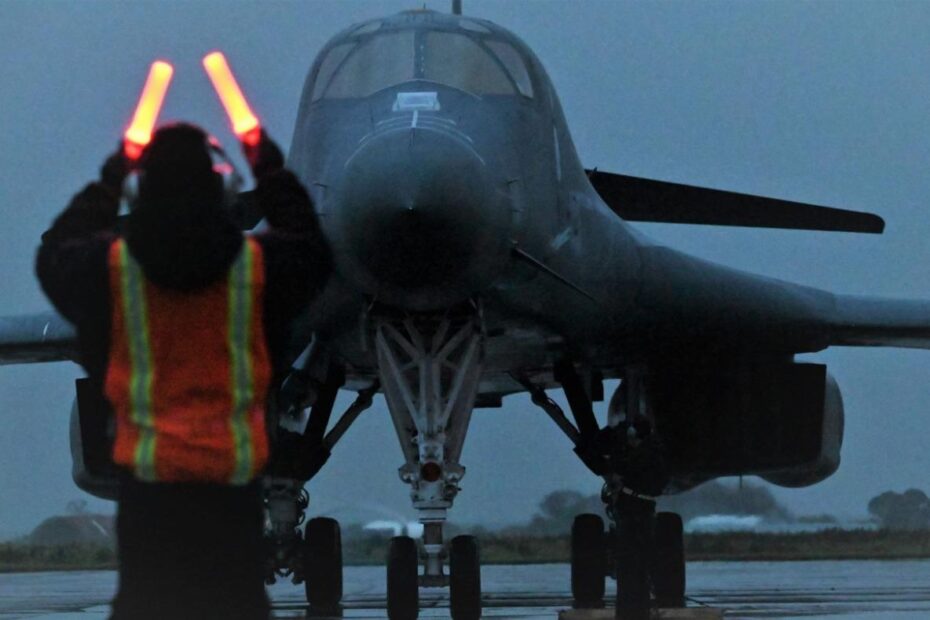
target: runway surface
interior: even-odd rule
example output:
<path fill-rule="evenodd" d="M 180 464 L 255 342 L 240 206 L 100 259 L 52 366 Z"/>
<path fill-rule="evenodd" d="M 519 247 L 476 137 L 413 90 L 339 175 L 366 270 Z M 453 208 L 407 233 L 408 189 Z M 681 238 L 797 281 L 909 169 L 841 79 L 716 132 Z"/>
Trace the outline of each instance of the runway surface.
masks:
<path fill-rule="evenodd" d="M 726 618 L 857 618 L 875 620 L 884 618 L 905 619 L 930 618 L 930 560 L 924 561 L 763 562 L 695 562 L 688 566 L 688 592 L 692 605 L 702 604 L 724 609 Z M 0 620 L 27 618 L 31 620 L 104 620 L 109 610 L 107 602 L 115 590 L 116 577 L 114 572 L 69 572 L 63 573 L 0 574 Z M 570 606 L 568 565 L 524 565 L 520 566 L 485 566 L 482 570 L 486 618 L 555 619 L 559 611 Z M 385 570 L 381 567 L 346 567 L 344 618 L 385 618 Z M 280 582 L 270 588 L 277 618 L 304 617 L 303 587 Z M 445 590 L 421 590 L 421 618 L 448 618 L 448 596 Z M 614 582 L 608 581 L 609 596 L 614 593 Z"/>

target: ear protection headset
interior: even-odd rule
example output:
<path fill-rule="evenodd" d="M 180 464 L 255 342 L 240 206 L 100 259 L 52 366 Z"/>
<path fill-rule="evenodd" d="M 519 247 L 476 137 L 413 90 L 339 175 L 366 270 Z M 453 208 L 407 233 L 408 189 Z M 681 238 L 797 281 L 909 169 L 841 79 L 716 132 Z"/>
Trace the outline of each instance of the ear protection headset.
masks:
<path fill-rule="evenodd" d="M 213 173 L 217 175 L 222 179 L 223 197 L 224 206 L 229 207 L 234 203 L 243 185 L 243 178 L 217 139 L 211 135 L 207 135 L 206 148 L 211 158 Z M 144 162 L 134 168 L 126 177 L 123 187 L 123 197 L 126 201 L 130 212 L 137 206 L 141 184 L 145 174 Z"/>

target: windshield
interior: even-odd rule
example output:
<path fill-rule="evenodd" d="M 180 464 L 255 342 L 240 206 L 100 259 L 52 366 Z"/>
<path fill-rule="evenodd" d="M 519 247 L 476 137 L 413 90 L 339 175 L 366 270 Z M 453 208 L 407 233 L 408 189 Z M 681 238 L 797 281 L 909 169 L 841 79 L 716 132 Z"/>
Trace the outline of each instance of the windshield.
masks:
<path fill-rule="evenodd" d="M 424 80 L 445 84 L 476 95 L 513 95 L 518 93 L 526 97 L 533 97 L 532 84 L 525 64 L 516 49 L 504 41 L 445 31 L 412 29 L 372 34 L 353 42 L 342 43 L 331 48 L 322 62 L 315 81 L 312 99 L 337 99 L 366 97 L 389 86 L 412 80 Z"/>
<path fill-rule="evenodd" d="M 394 84 L 410 80 L 414 74 L 414 31 L 401 31 L 368 38 L 365 42 L 358 44 L 355 48 L 336 70 L 323 94 L 327 98 L 341 98 L 364 97 Z"/>

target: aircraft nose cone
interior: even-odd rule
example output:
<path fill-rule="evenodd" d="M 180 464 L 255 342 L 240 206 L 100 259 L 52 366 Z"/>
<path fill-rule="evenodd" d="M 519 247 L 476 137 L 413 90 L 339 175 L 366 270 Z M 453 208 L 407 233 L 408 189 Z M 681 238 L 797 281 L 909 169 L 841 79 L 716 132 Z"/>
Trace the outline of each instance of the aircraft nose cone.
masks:
<path fill-rule="evenodd" d="M 492 183 L 486 164 L 464 139 L 435 132 L 421 130 L 396 132 L 370 138 L 347 162 L 338 196 L 337 219 L 349 263 L 348 275 L 359 282 L 366 291 L 391 304 L 416 309 L 436 308 L 456 303 L 484 285 L 488 277 L 487 260 L 502 234 L 506 237 L 506 222 L 494 210 L 508 212 L 505 206 L 494 204 Z"/>

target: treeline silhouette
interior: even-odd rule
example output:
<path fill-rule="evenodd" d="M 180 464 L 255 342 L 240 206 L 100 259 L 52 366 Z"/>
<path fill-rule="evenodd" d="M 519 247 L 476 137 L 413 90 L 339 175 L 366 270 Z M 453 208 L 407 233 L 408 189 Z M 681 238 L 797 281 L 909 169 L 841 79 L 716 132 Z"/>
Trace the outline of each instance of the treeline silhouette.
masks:
<path fill-rule="evenodd" d="M 768 488 L 758 484 L 746 483 L 737 486 L 716 481 L 711 481 L 682 494 L 660 497 L 657 507 L 659 511 L 679 512 L 685 522 L 699 516 L 716 515 L 758 516 L 770 522 L 794 522 L 795 518 L 789 510 L 777 501 Z M 570 490 L 559 490 L 548 494 L 541 500 L 538 510 L 527 523 L 504 528 L 503 533 L 514 534 L 533 533 L 539 536 L 557 536 L 569 531 L 575 515 L 589 513 L 605 516 L 603 503 L 598 495 L 586 495 Z"/>
<path fill-rule="evenodd" d="M 930 499 L 923 491 L 916 489 L 910 489 L 902 493 L 890 491 L 881 494 L 871 499 L 868 505 L 869 513 L 877 519 L 881 528 L 892 530 L 930 530 Z"/>

